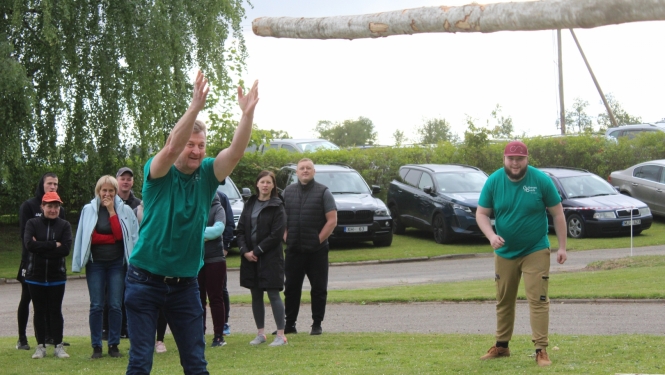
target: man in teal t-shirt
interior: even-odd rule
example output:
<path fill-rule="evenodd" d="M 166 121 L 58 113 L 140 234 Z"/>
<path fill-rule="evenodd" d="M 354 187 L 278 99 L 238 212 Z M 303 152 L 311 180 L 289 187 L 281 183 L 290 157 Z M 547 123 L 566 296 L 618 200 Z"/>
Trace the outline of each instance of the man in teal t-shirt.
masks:
<path fill-rule="evenodd" d="M 497 322 L 496 343 L 481 359 L 490 359 L 510 356 L 508 344 L 512 336 L 514 325 L 516 301 L 520 280 L 523 274 L 526 295 L 529 302 L 532 337 L 536 350 L 536 361 L 539 366 L 547 366 L 551 364 L 546 349 L 548 344 L 549 308 L 548 286 L 550 262 L 550 244 L 547 236 L 548 232 L 547 209 L 553 217 L 555 230 L 559 244 L 557 255 L 558 263 L 563 264 L 567 258 L 566 249 L 566 225 L 560 196 L 550 177 L 537 169 L 528 165 L 528 150 L 526 145 L 519 141 L 511 141 L 504 150 L 504 168 L 495 171 L 487 180 L 480 195 L 476 217 L 478 225 L 490 242 L 495 251 L 495 277 L 497 292 Z M 489 219 L 494 213 L 496 234 Z"/>
<path fill-rule="evenodd" d="M 197 275 L 203 263 L 204 233 L 212 200 L 218 186 L 233 170 L 243 155 L 250 139 L 254 110 L 258 101 L 258 80 L 246 96 L 238 87 L 238 103 L 243 113 L 231 144 L 214 158 L 206 158 L 206 125 L 195 118 L 205 105 L 208 92 L 207 80 L 199 70 L 194 86 L 193 99 L 188 109 L 172 130 L 164 147 L 144 166 L 143 203 L 144 207 L 139 239 L 130 257 L 126 283 L 125 299 L 131 345 L 127 374 L 147 374 L 151 372 L 158 314 L 161 308 L 164 312 L 178 347 L 181 364 L 185 374 L 208 374 L 204 353 L 203 310 L 200 299 Z"/>

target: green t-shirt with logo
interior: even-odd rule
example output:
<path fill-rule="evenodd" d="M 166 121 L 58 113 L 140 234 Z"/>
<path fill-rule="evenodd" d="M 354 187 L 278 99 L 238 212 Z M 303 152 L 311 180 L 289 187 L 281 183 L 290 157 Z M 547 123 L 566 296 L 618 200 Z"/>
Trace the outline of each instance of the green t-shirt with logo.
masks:
<path fill-rule="evenodd" d="M 214 158 L 204 158 L 199 168 L 190 175 L 182 173 L 173 165 L 165 176 L 155 179 L 149 179 L 150 166 L 153 158 L 150 158 L 144 168 L 143 194 L 144 214 L 141 225 L 139 239 L 129 259 L 130 264 L 158 275 L 178 277 L 196 277 L 203 264 L 204 234 L 213 197 L 219 184 L 213 169 Z"/>
<path fill-rule="evenodd" d="M 527 171 L 523 179 L 517 182 L 510 181 L 503 168 L 496 171 L 489 177 L 483 188 L 478 202 L 479 206 L 492 209 L 495 217 L 495 232 L 505 240 L 504 246 L 495 250 L 496 254 L 507 259 L 515 259 L 549 247 L 550 245 L 547 235 L 548 227 L 546 208 L 555 206 L 561 202 L 561 198 L 551 178 L 541 171 L 528 165 Z"/>

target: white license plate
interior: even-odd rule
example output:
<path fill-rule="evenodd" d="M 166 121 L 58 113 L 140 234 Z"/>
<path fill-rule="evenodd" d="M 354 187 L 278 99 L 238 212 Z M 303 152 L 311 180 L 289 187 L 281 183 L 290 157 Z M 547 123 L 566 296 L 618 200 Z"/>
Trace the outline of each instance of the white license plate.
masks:
<path fill-rule="evenodd" d="M 641 219 L 635 219 L 631 220 L 627 220 L 622 222 L 622 226 L 629 226 L 640 225 L 641 223 Z"/>
<path fill-rule="evenodd" d="M 354 226 L 352 227 L 346 227 L 345 226 L 344 231 L 348 233 L 367 232 L 368 231 L 368 227 L 366 226 Z"/>

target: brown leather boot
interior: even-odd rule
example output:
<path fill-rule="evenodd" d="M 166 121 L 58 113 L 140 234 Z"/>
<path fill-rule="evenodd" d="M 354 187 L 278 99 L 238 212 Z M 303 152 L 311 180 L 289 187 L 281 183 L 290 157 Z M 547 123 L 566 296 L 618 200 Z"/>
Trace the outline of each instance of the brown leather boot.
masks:
<path fill-rule="evenodd" d="M 503 357 L 508 357 L 510 356 L 510 352 L 509 348 L 505 348 L 494 346 L 492 346 L 485 355 L 484 355 L 479 359 L 484 360 L 493 359 Z"/>
<path fill-rule="evenodd" d="M 535 358 L 537 365 L 543 367 L 548 366 L 552 364 L 545 349 L 543 349 L 536 353 L 536 358 Z"/>

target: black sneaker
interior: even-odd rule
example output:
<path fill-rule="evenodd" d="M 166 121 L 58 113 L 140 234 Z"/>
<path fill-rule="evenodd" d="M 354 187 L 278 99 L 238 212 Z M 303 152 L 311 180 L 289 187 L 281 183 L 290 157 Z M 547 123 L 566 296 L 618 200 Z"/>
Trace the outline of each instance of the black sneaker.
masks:
<path fill-rule="evenodd" d="M 317 325 L 316 323 L 311 326 L 311 330 L 310 335 L 321 335 L 322 333 L 322 328 L 320 324 Z"/>
<path fill-rule="evenodd" d="M 297 334 L 296 323 L 292 323 L 292 324 L 287 323 L 284 330 L 284 334 Z M 272 335 L 277 335 L 277 330 L 276 330 L 272 332 Z"/>
<path fill-rule="evenodd" d="M 109 345 L 108 349 L 108 353 L 110 357 L 117 358 L 122 357 L 122 354 L 120 353 L 117 345 Z"/>
<path fill-rule="evenodd" d="M 94 346 L 93 349 L 93 353 L 91 357 L 91 359 L 98 359 L 102 357 L 102 348 L 100 347 Z"/>
<path fill-rule="evenodd" d="M 30 350 L 30 347 L 27 340 L 27 337 L 20 337 L 16 345 L 16 349 L 21 350 Z"/>
<path fill-rule="evenodd" d="M 53 346 L 55 345 L 54 340 L 54 339 L 50 337 L 46 337 L 48 338 L 45 338 L 45 347 L 50 345 Z"/>
<path fill-rule="evenodd" d="M 224 339 L 222 335 L 219 335 L 215 334 L 212 342 L 211 347 L 221 347 L 226 345 L 226 341 Z"/>
<path fill-rule="evenodd" d="M 70 346 L 70 343 L 62 341 L 64 342 L 60 343 L 63 345 L 61 346 Z"/>

